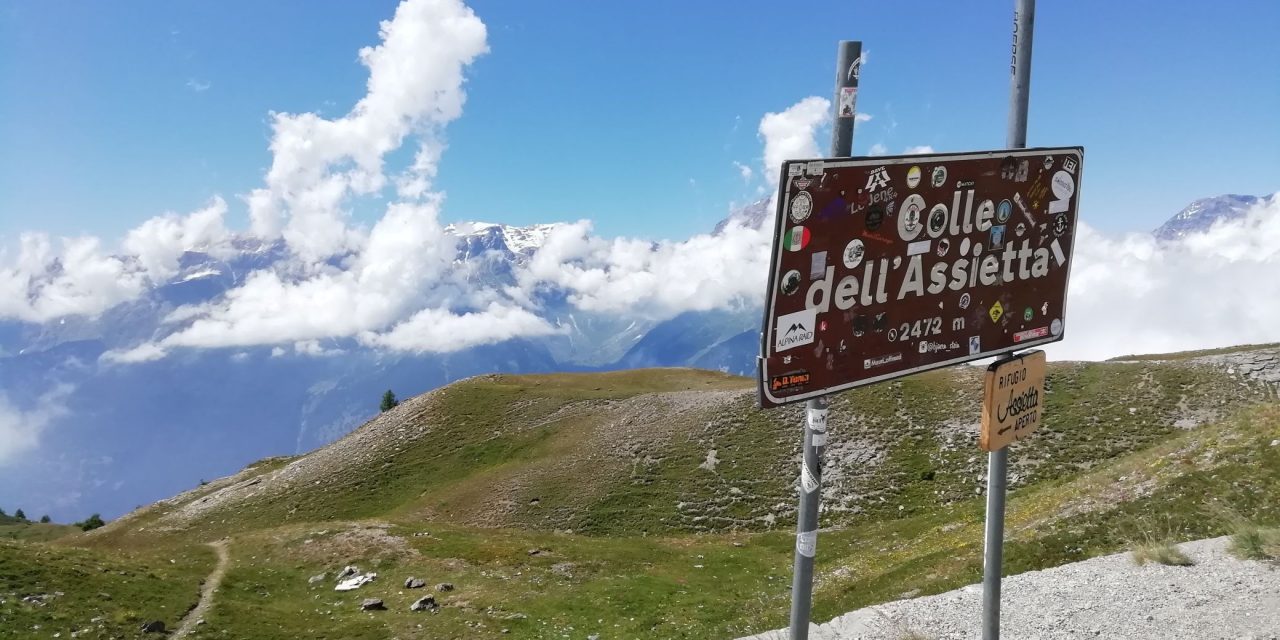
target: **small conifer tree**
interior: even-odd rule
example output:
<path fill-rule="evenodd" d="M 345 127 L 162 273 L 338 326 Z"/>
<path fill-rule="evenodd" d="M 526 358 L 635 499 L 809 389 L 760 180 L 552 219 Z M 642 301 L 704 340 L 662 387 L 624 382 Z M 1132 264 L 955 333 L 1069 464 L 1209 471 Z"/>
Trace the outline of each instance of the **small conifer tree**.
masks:
<path fill-rule="evenodd" d="M 14 515 L 15 518 L 21 521 L 25 521 L 27 519 L 23 510 L 21 509 L 17 509 Z"/>
<path fill-rule="evenodd" d="M 382 396 L 380 411 L 385 412 L 399 405 L 399 403 L 392 390 L 388 389 Z"/>
<path fill-rule="evenodd" d="M 43 523 L 47 524 L 51 522 L 51 518 L 47 515 L 43 515 L 40 519 L 40 523 Z"/>

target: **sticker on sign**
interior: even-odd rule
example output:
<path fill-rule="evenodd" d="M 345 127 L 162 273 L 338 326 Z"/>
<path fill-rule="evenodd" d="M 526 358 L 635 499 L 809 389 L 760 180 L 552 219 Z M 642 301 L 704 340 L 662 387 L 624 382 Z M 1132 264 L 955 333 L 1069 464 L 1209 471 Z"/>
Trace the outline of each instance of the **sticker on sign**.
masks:
<path fill-rule="evenodd" d="M 1083 176 L 1083 148 L 1065 147 L 950 154 L 786 161 L 782 167 L 758 373 L 760 406 L 771 407 L 821 396 L 825 394 L 1061 340 L 1065 336 L 1067 287 Z M 801 198 L 800 212 L 814 211 L 798 226 L 792 216 L 794 198 Z M 816 167 L 821 178 L 810 181 L 803 192 L 795 188 L 796 180 L 809 180 Z M 802 385 L 784 375 L 805 371 Z M 1010 221 L 1014 205 L 1022 217 Z"/>

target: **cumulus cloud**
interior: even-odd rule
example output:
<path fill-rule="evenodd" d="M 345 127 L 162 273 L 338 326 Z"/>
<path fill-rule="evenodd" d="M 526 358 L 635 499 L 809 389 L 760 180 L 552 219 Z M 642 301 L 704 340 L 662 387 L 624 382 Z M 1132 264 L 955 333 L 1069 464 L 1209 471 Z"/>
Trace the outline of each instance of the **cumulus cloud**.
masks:
<path fill-rule="evenodd" d="M 0 392 L 0 466 L 5 465 L 24 453 L 37 447 L 42 433 L 59 418 L 67 414 L 65 402 L 74 389 L 71 385 L 60 384 L 38 398 L 34 406 L 25 409 L 15 405 L 4 392 Z"/>
<path fill-rule="evenodd" d="M 754 302 L 759 293 L 769 258 L 769 232 L 762 228 L 750 228 L 737 223 L 730 224 L 717 235 L 698 235 L 681 242 L 653 242 L 622 238 L 608 240 L 592 236 L 590 222 L 582 222 L 557 228 L 518 276 L 521 288 L 529 291 L 541 286 L 550 286 L 569 292 L 569 300 L 580 309 L 604 312 L 631 312 L 658 319 L 669 317 L 684 311 L 714 309 Z"/>
<path fill-rule="evenodd" d="M 817 142 L 817 131 L 830 120 L 830 100 L 811 95 L 779 113 L 767 113 L 760 122 L 758 132 L 764 144 L 763 159 L 764 175 L 771 185 L 777 187 L 780 167 L 784 160 L 822 157 Z"/>
<path fill-rule="evenodd" d="M 228 292 L 222 299 L 184 312 L 182 316 L 169 320 L 189 324 L 162 340 L 161 347 L 215 347 L 246 346 L 354 336 L 363 332 L 383 329 L 424 303 L 425 289 L 442 276 L 454 257 L 453 238 L 446 235 L 437 222 L 439 198 L 419 203 L 393 203 L 358 248 L 358 252 L 340 266 L 319 266 L 313 273 L 297 279 L 296 274 L 271 269 L 250 273 L 243 285 Z"/>
<path fill-rule="evenodd" d="M 863 122 L 867 122 L 873 119 L 873 116 L 870 114 L 862 112 L 858 112 L 855 116 L 855 122 L 859 123 Z"/>
<path fill-rule="evenodd" d="M 123 243 L 124 250 L 137 258 L 142 267 L 153 282 L 162 282 L 176 273 L 181 255 L 186 251 L 201 249 L 214 253 L 221 253 L 228 249 L 227 245 L 230 235 L 224 224 L 224 217 L 227 211 L 226 202 L 220 197 L 215 197 L 206 207 L 184 216 L 170 213 L 150 219 L 129 232 Z"/>
<path fill-rule="evenodd" d="M 904 155 L 910 155 L 931 154 L 935 152 L 933 147 L 929 145 L 908 146 L 904 151 Z"/>
<path fill-rule="evenodd" d="M 15 256 L 0 248 L 0 319 L 9 318 L 38 323 L 69 315 L 95 315 L 121 302 L 135 298 L 145 290 L 145 278 L 142 270 L 129 260 L 103 253 L 99 239 L 90 237 L 64 238 L 56 244 L 44 233 L 23 233 Z"/>
<path fill-rule="evenodd" d="M 271 147 L 273 160 L 264 185 L 247 196 L 255 234 L 266 238 L 282 235 L 292 250 L 304 260 L 314 262 L 358 248 L 359 235 L 348 227 L 342 204 L 349 195 L 375 194 L 385 186 L 384 157 L 401 146 L 411 133 L 422 140 L 412 165 L 396 180 L 401 197 L 421 197 L 434 174 L 444 145 L 438 139 L 442 127 L 461 115 L 466 93 L 462 89 L 464 68 L 488 50 L 485 25 L 460 0 L 407 0 L 398 6 L 393 18 L 380 24 L 381 45 L 360 49 L 359 59 L 369 70 L 366 95 L 344 116 L 330 120 L 313 113 L 273 113 Z"/>
<path fill-rule="evenodd" d="M 516 306 L 507 306 L 494 302 L 483 310 L 459 315 L 438 309 L 423 309 L 385 333 L 380 334 L 369 332 L 361 335 L 361 342 L 366 345 L 399 351 L 447 353 L 518 337 L 532 337 L 558 333 L 557 329 L 530 311 Z"/>
<path fill-rule="evenodd" d="M 1157 353 L 1280 340 L 1280 251 L 1280 195 L 1262 200 L 1240 219 L 1221 222 L 1204 231 L 1164 243 L 1145 233 L 1111 237 L 1083 224 L 1076 238 L 1069 291 L 1067 331 L 1065 341 L 1049 348 L 1054 358 L 1099 359 L 1128 354 Z"/>
<path fill-rule="evenodd" d="M 868 152 L 868 156 L 874 156 L 887 155 L 888 151 L 887 147 L 881 143 L 874 143 L 870 148 Z"/>

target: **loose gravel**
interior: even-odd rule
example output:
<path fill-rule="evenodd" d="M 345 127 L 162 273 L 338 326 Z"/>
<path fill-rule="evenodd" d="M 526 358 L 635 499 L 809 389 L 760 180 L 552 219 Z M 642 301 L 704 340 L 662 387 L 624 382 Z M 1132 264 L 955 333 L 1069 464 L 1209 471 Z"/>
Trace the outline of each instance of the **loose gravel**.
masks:
<path fill-rule="evenodd" d="M 1083 638 L 1187 640 L 1280 640 L 1280 564 L 1238 560 L 1227 552 L 1228 537 L 1186 543 L 1178 547 L 1196 563 L 1190 567 L 1176 567 L 1151 564 L 1136 566 L 1128 552 L 1004 578 L 1003 585 L 1001 638 L 1008 640 L 1078 640 Z M 810 640 L 959 640 L 980 639 L 981 585 L 971 585 L 952 592 L 887 603 L 847 613 L 824 624 L 811 626 Z M 741 640 L 788 640 L 787 630 L 776 630 Z"/>

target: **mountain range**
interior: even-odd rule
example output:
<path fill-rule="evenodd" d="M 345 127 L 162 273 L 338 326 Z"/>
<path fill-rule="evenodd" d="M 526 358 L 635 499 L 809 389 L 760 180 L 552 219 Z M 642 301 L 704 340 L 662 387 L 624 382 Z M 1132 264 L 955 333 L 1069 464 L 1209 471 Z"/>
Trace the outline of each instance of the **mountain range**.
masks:
<path fill-rule="evenodd" d="M 175 329 L 164 321 L 176 308 L 213 301 L 241 283 L 247 274 L 288 257 L 284 244 L 240 239 L 229 256 L 192 251 L 182 255 L 176 275 L 139 298 L 116 306 L 95 317 L 71 316 L 40 324 L 0 320 L 0 392 L 21 409 L 45 405 L 53 426 L 42 431 L 39 449 L 0 467 L 0 505 L 26 508 L 29 513 L 48 513 L 60 521 L 79 520 L 92 511 L 112 518 L 137 506 L 196 486 L 201 480 L 226 475 L 261 457 L 304 453 L 342 437 L 375 413 L 381 393 L 389 387 L 404 398 L 478 374 L 596 371 L 650 367 L 686 366 L 750 376 L 758 349 L 759 307 L 689 312 L 664 320 L 582 311 L 561 294 L 547 293 L 537 301 L 540 316 L 563 331 L 548 337 L 514 339 L 446 354 L 395 353 L 366 348 L 353 340 L 327 340 L 291 350 L 269 347 L 179 350 L 158 361 L 118 364 L 102 355 L 162 337 Z M 473 276 L 492 288 L 513 284 L 515 269 L 530 260 L 556 225 L 513 226 L 461 222 L 445 229 L 458 238 L 456 260 L 474 264 Z M 1225 195 L 1194 202 L 1154 233 L 1167 240 L 1242 214 L 1258 197 Z M 718 234 L 732 221 L 756 226 L 773 215 L 766 199 L 738 209 L 713 230 Z"/>

